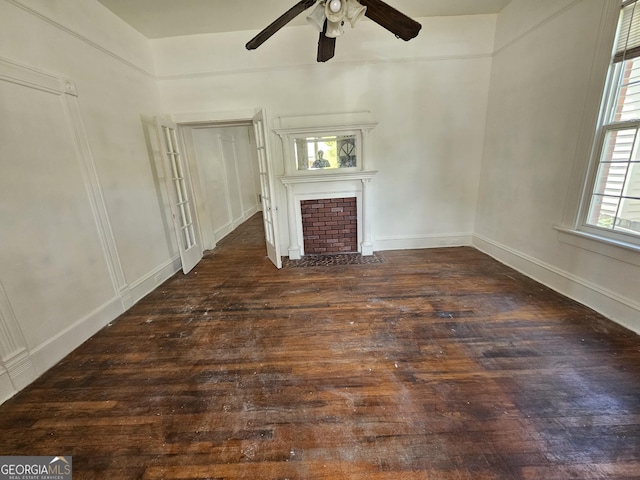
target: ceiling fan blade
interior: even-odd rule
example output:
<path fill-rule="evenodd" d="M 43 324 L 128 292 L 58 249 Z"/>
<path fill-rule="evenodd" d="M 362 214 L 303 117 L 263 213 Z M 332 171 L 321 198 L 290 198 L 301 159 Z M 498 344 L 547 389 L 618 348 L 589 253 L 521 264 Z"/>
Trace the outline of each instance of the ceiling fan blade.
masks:
<path fill-rule="evenodd" d="M 421 24 L 387 4 L 381 0 L 360 0 L 360 3 L 367 8 L 365 15 L 373 21 L 393 33 L 398 37 L 406 41 L 416 37 L 421 29 Z"/>
<path fill-rule="evenodd" d="M 247 50 L 252 50 L 257 48 L 294 18 L 307 9 L 316 3 L 317 0 L 302 0 L 270 24 L 246 44 Z"/>
<path fill-rule="evenodd" d="M 335 52 L 336 38 L 330 38 L 325 35 L 327 30 L 328 22 L 329 21 L 325 20 L 323 30 L 319 35 L 317 58 L 317 62 L 325 62 L 329 60 L 334 56 Z"/>

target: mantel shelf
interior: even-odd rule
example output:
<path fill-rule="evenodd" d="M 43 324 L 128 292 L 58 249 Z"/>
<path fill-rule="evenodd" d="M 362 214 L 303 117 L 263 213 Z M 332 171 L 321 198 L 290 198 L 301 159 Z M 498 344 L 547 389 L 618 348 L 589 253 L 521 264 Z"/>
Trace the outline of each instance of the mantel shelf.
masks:
<path fill-rule="evenodd" d="M 285 186 L 289 185 L 306 183 L 333 182 L 359 180 L 363 181 L 372 179 L 378 172 L 376 171 L 358 171 L 354 172 L 332 173 L 304 174 L 283 176 L 277 177 Z"/>

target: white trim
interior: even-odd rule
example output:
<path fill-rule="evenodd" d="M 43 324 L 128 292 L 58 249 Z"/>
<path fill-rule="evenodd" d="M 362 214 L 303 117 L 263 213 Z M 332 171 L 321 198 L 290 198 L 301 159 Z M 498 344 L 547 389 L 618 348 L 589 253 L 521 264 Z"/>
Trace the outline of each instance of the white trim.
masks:
<path fill-rule="evenodd" d="M 374 241 L 374 251 L 419 249 L 466 246 L 472 246 L 472 233 L 452 233 L 450 234 L 433 234 L 413 235 L 382 237 L 376 237 Z"/>
<path fill-rule="evenodd" d="M 609 99 L 603 97 L 603 93 L 609 90 L 608 84 L 610 80 L 609 69 L 612 57 L 613 41 L 617 27 L 620 6 L 614 2 L 605 2 L 602 7 L 602 11 L 597 40 L 597 47 L 593 53 L 589 76 L 583 104 L 579 134 L 573 154 L 572 170 L 563 209 L 562 224 L 567 227 L 577 227 L 580 221 L 585 216 L 582 210 L 587 209 L 590 201 L 591 175 L 592 165 L 599 157 L 601 128 L 603 111 L 602 102 Z M 595 102 L 589 100 L 597 97 L 601 101 Z"/>
<path fill-rule="evenodd" d="M 101 244 L 105 262 L 113 288 L 113 298 L 38 347 L 29 351 L 18 321 L 14 314 L 4 289 L 0 288 L 0 326 L 2 343 L 0 350 L 2 363 L 16 391 L 22 389 L 109 322 L 125 311 L 125 305 L 131 306 L 135 297 L 140 298 L 151 290 L 150 285 L 144 285 L 145 279 L 136 284 L 142 288 L 134 293 L 126 283 L 106 205 L 81 114 L 74 82 L 7 59 L 0 57 L 0 80 L 47 93 L 60 97 L 63 113 L 68 123 L 70 137 L 74 145 L 77 161 L 80 168 L 87 197 Z M 173 268 L 173 262 L 169 262 L 169 269 Z M 4 398 L 6 393 L 0 392 Z M 169 273 L 163 272 L 164 277 Z"/>
<path fill-rule="evenodd" d="M 26 5 L 23 0 L 6 0 L 11 4 L 50 24 L 51 25 L 68 34 L 83 42 L 104 54 L 105 54 L 119 61 L 125 65 L 137 71 L 150 78 L 155 79 L 154 73 L 146 70 L 125 59 L 125 58 L 105 48 L 79 33 L 67 27 L 47 16 Z"/>
<path fill-rule="evenodd" d="M 556 12 L 545 18 L 525 31 L 508 41 L 503 45 L 494 50 L 493 56 L 496 56 L 520 41 L 521 40 L 568 11 L 578 4 L 582 3 L 583 0 L 573 0 Z M 615 3 L 610 1 L 606 3 Z"/>
<path fill-rule="evenodd" d="M 371 240 L 371 233 L 372 215 L 370 202 L 364 198 L 370 195 L 370 182 L 378 171 L 361 171 L 359 172 L 337 173 L 324 173 L 326 174 L 280 176 L 278 178 L 285 187 L 287 199 L 287 214 L 289 225 L 289 244 L 287 248 L 289 258 L 293 260 L 300 259 L 304 253 L 304 245 L 301 210 L 301 200 L 357 197 L 357 212 L 358 252 L 365 256 L 374 254 L 373 244 Z"/>
<path fill-rule="evenodd" d="M 225 199 L 227 213 L 227 217 L 229 220 L 227 224 L 231 224 L 231 230 L 235 229 L 236 225 L 233 213 L 233 202 L 231 198 L 231 185 L 229 179 L 229 172 L 227 166 L 227 159 L 225 156 L 224 142 L 232 143 L 234 171 L 236 162 L 235 155 L 235 138 L 216 132 L 216 146 L 218 150 L 218 157 L 220 161 L 221 178 L 223 179 L 223 191 Z M 215 236 L 216 240 L 222 237 Z"/>
<path fill-rule="evenodd" d="M 4 361 L 5 366 L 15 390 L 20 391 L 35 380 L 38 376 L 36 372 L 30 355 L 28 349 L 24 349 L 10 359 Z"/>
<path fill-rule="evenodd" d="M 127 295 L 122 297 L 123 306 L 126 311 L 176 273 L 182 268 L 180 256 L 176 255 L 168 261 L 154 269 L 150 272 L 136 281 L 131 283 Z"/>
<path fill-rule="evenodd" d="M 296 65 L 282 65 L 270 67 L 250 68 L 243 68 L 232 70 L 209 71 L 183 74 L 165 75 L 156 76 L 157 81 L 167 81 L 201 79 L 216 77 L 235 75 L 254 75 L 297 70 L 310 70 L 314 71 L 324 67 L 325 64 L 312 63 L 310 62 Z M 331 60 L 331 65 L 335 67 L 352 68 L 356 66 L 367 65 L 380 65 L 405 63 L 424 63 L 448 61 L 475 60 L 490 60 L 494 57 L 492 53 L 482 53 L 480 54 L 470 54 L 411 57 L 391 59 L 344 60 L 340 61 L 335 59 Z"/>
<path fill-rule="evenodd" d="M 0 57 L 0 79 L 26 87 L 40 90 L 44 92 L 60 95 L 66 93 L 77 95 L 75 85 L 69 80 L 53 75 L 32 67 L 21 64 L 7 58 Z"/>
<path fill-rule="evenodd" d="M 35 368 L 39 375 L 41 375 L 61 360 L 72 351 L 115 319 L 124 312 L 122 302 L 119 297 L 115 297 L 102 305 L 35 348 L 31 352 L 31 357 Z"/>
<path fill-rule="evenodd" d="M 5 369 L 14 388 L 17 392 L 37 378 L 37 375 L 32 363 L 24 336 L 16 317 L 12 306 L 1 281 L 0 284 L 0 368 Z"/>
<path fill-rule="evenodd" d="M 5 369 L 0 366 L 0 405 L 17 393 L 12 383 L 8 373 Z"/>
<path fill-rule="evenodd" d="M 21 329 L 17 320 L 12 306 L 1 281 L 0 282 L 0 358 L 1 364 L 19 354 L 26 349 L 26 343 Z"/>
<path fill-rule="evenodd" d="M 373 119 L 373 115 L 368 110 L 358 112 L 349 112 L 295 116 L 279 117 L 274 120 L 275 127 L 273 130 L 281 139 L 284 158 L 285 177 L 299 175 L 307 175 L 314 178 L 318 178 L 322 175 L 335 175 L 339 174 L 345 177 L 351 172 L 361 172 L 365 170 L 367 165 L 373 162 L 370 153 L 368 134 L 376 127 L 377 123 Z M 356 136 L 357 166 L 352 168 L 341 168 L 336 171 L 319 172 L 315 170 L 298 170 L 294 149 L 294 138 L 299 137 L 305 137 L 309 135 L 315 136 L 334 135 L 352 135 Z"/>
<path fill-rule="evenodd" d="M 558 232 L 558 238 L 560 242 L 574 246 L 627 263 L 640 266 L 640 246 L 635 244 L 628 243 L 597 235 L 578 230 L 570 229 L 558 226 L 553 226 Z"/>
<path fill-rule="evenodd" d="M 501 244 L 481 235 L 475 234 L 473 238 L 473 246 L 502 263 L 516 270 L 565 296 L 583 304 L 636 333 L 640 334 L 640 304 L 636 300 L 624 297 L 600 285 L 595 284 L 559 268 Z"/>
<path fill-rule="evenodd" d="M 115 297 L 37 347 L 29 353 L 25 352 L 20 354 L 8 368 L 3 368 L 0 364 L 0 403 L 10 398 L 56 364 L 72 351 L 109 323 L 124 313 L 120 299 Z"/>
<path fill-rule="evenodd" d="M 182 125 L 203 124 L 203 128 L 215 127 L 217 123 L 239 122 L 250 126 L 257 109 L 252 110 L 223 111 L 221 112 L 202 112 L 179 114 L 174 114 L 168 115 L 175 124 Z"/>
<path fill-rule="evenodd" d="M 101 244 L 114 290 L 122 295 L 127 293 L 129 287 L 124 274 L 110 220 L 90 145 L 82 117 L 77 97 L 73 95 L 65 95 L 65 103 L 72 130 L 76 152 L 90 206 L 99 234 Z"/>
<path fill-rule="evenodd" d="M 323 114 L 309 114 L 305 115 L 277 117 L 274 121 L 274 131 L 281 137 L 298 134 L 315 133 L 321 133 L 328 130 L 332 131 L 337 130 L 371 130 L 377 125 L 370 111 L 360 111 L 356 112 L 343 112 Z"/>
<path fill-rule="evenodd" d="M 342 173 L 338 170 L 336 173 L 330 172 L 305 175 L 298 175 L 282 176 L 276 177 L 286 186 L 300 184 L 311 184 L 329 182 L 359 180 L 371 180 L 378 171 L 359 171 Z"/>
<path fill-rule="evenodd" d="M 214 236 L 218 242 L 228 235 L 230 233 L 236 228 L 234 222 L 230 221 L 224 225 L 214 230 Z"/>
<path fill-rule="evenodd" d="M 126 294 L 127 286 L 118 253 L 112 228 L 103 196 L 92 153 L 83 122 L 78 101 L 76 87 L 72 80 L 56 76 L 13 61 L 9 59 L 0 57 L 0 81 L 7 81 L 28 88 L 32 88 L 61 97 L 64 107 L 64 114 L 69 123 L 77 160 L 81 170 L 89 203 L 99 235 L 105 259 L 115 293 Z"/>

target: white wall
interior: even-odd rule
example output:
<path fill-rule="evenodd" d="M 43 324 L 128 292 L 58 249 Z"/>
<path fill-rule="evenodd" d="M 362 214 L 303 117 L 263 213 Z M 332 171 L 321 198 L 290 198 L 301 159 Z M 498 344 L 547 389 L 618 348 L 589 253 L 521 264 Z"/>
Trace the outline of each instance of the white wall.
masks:
<path fill-rule="evenodd" d="M 553 227 L 563 225 L 570 228 L 575 219 L 580 194 L 590 156 L 596 118 L 610 54 L 618 7 L 609 0 L 548 0 L 537 2 L 515 0 L 499 14 L 496 35 L 496 50 L 492 72 L 486 136 L 476 220 L 474 245 L 504 262 L 633 329 L 640 333 L 640 304 L 638 296 L 640 281 L 640 259 L 637 253 L 619 251 L 598 243 L 573 240 Z"/>
<path fill-rule="evenodd" d="M 371 134 L 373 158 L 367 159 L 368 169 L 379 171 L 372 184 L 375 217 L 373 238 L 376 250 L 450 244 L 471 243 L 482 149 L 496 15 L 420 19 L 424 29 L 416 39 L 404 42 L 370 21 L 364 21 L 338 39 L 336 57 L 325 64 L 316 64 L 317 32 L 307 26 L 285 28 L 255 51 L 246 51 L 244 45 L 257 32 L 242 32 L 161 39 L 152 41 L 164 109 L 167 113 L 187 115 L 202 112 L 230 112 L 266 108 L 272 129 L 274 119 L 281 116 L 370 111 L 379 123 Z M 288 238 L 284 187 L 277 181 L 281 248 L 286 252 Z M 280 139 L 273 134 L 271 140 L 275 176 L 284 172 Z"/>
<path fill-rule="evenodd" d="M 0 402 L 38 376 L 179 268 L 165 192 L 161 161 L 156 158 L 157 144 L 153 121 L 160 104 L 148 41 L 96 2 L 68 0 L 0 0 L 0 109 L 3 113 L 0 132 L 0 294 Z"/>

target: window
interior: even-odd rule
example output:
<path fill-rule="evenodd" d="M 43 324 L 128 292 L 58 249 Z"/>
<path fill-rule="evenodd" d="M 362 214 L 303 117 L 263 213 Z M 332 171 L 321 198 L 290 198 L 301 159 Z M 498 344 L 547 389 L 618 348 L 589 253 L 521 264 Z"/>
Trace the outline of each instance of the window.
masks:
<path fill-rule="evenodd" d="M 337 135 L 317 137 L 302 137 L 294 139 L 296 161 L 298 170 L 310 170 L 357 167 L 356 140 L 356 134 L 352 135 Z"/>
<path fill-rule="evenodd" d="M 588 200 L 589 204 L 583 223 L 586 229 L 610 238 L 640 244 L 640 5 L 638 0 L 623 2 L 614 54 L 610 72 L 609 86 L 603 104 L 601 138 L 597 164 L 594 168 L 593 179 Z"/>
<path fill-rule="evenodd" d="M 369 133 L 377 125 L 369 111 L 329 114 L 322 114 L 282 117 L 275 119 L 273 131 L 281 138 L 284 164 L 284 176 L 331 177 L 339 175 L 354 175 L 366 171 L 367 157 L 371 158 L 369 154 Z"/>

